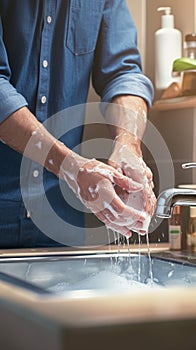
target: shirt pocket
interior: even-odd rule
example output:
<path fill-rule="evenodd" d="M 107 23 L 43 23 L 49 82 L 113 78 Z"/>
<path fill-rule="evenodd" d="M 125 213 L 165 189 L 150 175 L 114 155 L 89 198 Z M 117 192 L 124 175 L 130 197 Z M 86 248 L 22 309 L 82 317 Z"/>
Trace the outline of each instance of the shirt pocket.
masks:
<path fill-rule="evenodd" d="M 70 0 L 69 15 L 68 32 L 67 34 L 66 45 L 73 54 L 78 55 L 86 54 L 95 51 L 96 43 L 102 18 L 105 0 Z"/>

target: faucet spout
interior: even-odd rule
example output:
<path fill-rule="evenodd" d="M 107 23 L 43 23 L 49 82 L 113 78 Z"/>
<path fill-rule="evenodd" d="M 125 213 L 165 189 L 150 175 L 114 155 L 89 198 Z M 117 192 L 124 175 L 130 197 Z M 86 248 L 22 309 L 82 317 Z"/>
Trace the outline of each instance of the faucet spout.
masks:
<path fill-rule="evenodd" d="M 174 206 L 178 205 L 183 206 L 196 206 L 196 190 L 192 189 L 184 189 L 172 188 L 164 191 L 160 194 L 157 200 L 157 204 L 155 212 L 155 215 L 162 218 L 170 218 L 172 215 L 172 211 Z"/>
<path fill-rule="evenodd" d="M 170 218 L 172 215 L 172 211 L 174 206 L 178 205 L 183 206 L 196 206 L 196 189 L 171 188 L 162 192 L 159 196 L 157 200 L 157 205 L 155 211 L 155 216 L 163 218 Z M 192 162 L 190 163 L 186 163 L 182 164 L 182 168 L 185 169 L 196 168 L 196 162 Z"/>

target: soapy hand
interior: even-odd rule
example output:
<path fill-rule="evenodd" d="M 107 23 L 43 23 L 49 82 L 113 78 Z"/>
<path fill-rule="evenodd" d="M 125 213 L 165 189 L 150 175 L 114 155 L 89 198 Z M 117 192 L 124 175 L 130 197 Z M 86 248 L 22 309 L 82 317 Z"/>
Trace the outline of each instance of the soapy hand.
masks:
<path fill-rule="evenodd" d="M 86 159 L 71 151 L 70 151 L 68 155 L 64 160 L 61 166 L 59 177 L 66 181 L 69 186 L 84 205 L 88 208 L 108 227 L 128 237 L 131 236 L 130 227 L 133 227 L 139 230 L 142 229 L 143 223 L 145 219 L 145 215 L 137 210 L 128 205 L 120 198 L 115 190 L 115 186 L 127 193 L 136 193 L 143 189 L 143 184 L 138 184 L 135 180 L 122 174 L 122 171 L 119 171 L 110 166 L 95 159 Z"/>
<path fill-rule="evenodd" d="M 123 201 L 128 206 L 136 208 L 141 211 L 146 218 L 145 219 L 142 226 L 139 230 L 133 226 L 129 226 L 130 230 L 138 231 L 140 234 L 144 234 L 147 232 L 150 220 L 154 212 L 156 203 L 156 199 L 153 190 L 154 185 L 152 179 L 152 173 L 143 160 L 141 150 L 138 144 L 130 143 L 130 135 L 126 132 L 118 137 L 117 136 L 112 155 L 107 163 L 120 171 L 125 175 L 134 181 L 138 183 L 142 184 L 143 188 L 140 192 L 135 193 L 134 195 L 123 190 L 122 188 L 116 187 L 116 191 L 118 195 Z"/>
<path fill-rule="evenodd" d="M 142 184 L 143 188 L 141 191 L 134 194 L 126 192 L 121 188 L 115 187 L 116 191 L 118 195 L 128 207 L 137 208 L 145 217 L 139 230 L 133 225 L 128 228 L 143 234 L 147 232 L 150 220 L 155 208 L 156 201 L 153 189 L 152 173 L 143 160 L 141 149 L 141 141 L 146 127 L 147 119 L 147 106 L 145 101 L 139 96 L 127 95 L 117 95 L 112 99 L 112 103 L 108 104 L 105 109 L 105 118 L 114 140 L 114 145 L 112 153 L 109 159 L 108 164 L 114 167 L 120 172 L 138 183 Z"/>

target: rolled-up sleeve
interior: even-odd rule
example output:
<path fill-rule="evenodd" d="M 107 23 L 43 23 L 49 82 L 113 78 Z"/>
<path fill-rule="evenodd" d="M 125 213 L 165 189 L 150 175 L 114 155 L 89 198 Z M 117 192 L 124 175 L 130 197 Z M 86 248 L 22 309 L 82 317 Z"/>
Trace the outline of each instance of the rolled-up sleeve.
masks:
<path fill-rule="evenodd" d="M 22 107 L 27 105 L 27 102 L 25 98 L 19 93 L 17 91 L 14 87 L 10 82 L 11 75 L 11 71 L 9 65 L 9 61 L 7 55 L 5 46 L 3 40 L 3 31 L 1 17 L 0 19 L 0 122 L 1 122 L 10 115 L 14 112 Z"/>
<path fill-rule="evenodd" d="M 125 0 L 116 0 L 112 2 L 108 0 L 105 7 L 103 18 L 95 54 L 92 78 L 93 85 L 96 91 L 101 97 L 102 102 L 110 102 L 113 97 L 119 95 L 134 95 L 142 97 L 150 107 L 152 103 L 154 92 L 153 86 L 149 78 L 142 73 L 141 60 L 140 54 L 137 45 L 137 31 L 126 4 Z"/>

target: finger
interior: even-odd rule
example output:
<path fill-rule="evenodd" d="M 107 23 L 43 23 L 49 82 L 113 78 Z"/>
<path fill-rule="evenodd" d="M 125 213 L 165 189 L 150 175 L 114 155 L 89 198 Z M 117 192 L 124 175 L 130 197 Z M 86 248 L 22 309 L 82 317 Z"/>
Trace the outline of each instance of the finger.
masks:
<path fill-rule="evenodd" d="M 115 202 L 108 204 L 107 205 L 104 210 L 100 211 L 100 213 L 103 219 L 104 215 L 108 222 L 112 223 L 121 227 L 127 227 L 132 229 L 133 227 L 137 227 L 137 229 L 141 229 L 143 226 L 146 218 L 146 214 L 136 210 L 134 208 L 128 207 L 122 203 L 122 207 L 118 206 L 117 208 Z"/>
<path fill-rule="evenodd" d="M 108 218 L 105 216 L 104 212 L 100 212 L 96 214 L 96 215 L 100 221 L 102 221 L 106 226 L 107 227 L 113 230 L 122 234 L 122 235 L 126 235 L 130 236 L 130 231 L 128 227 L 124 226 L 119 226 L 114 223 L 110 222 Z"/>
<path fill-rule="evenodd" d="M 113 213 L 107 208 L 99 212 L 99 214 L 106 218 L 107 222 L 110 223 L 120 226 L 120 227 L 127 226 L 126 224 L 127 220 L 123 216 L 119 215 L 113 215 Z M 143 227 L 142 223 L 137 227 L 141 228 Z M 130 217 L 128 220 L 128 221 L 130 225 Z M 138 223 L 134 224 L 134 227 L 138 225 L 136 224 Z"/>
<path fill-rule="evenodd" d="M 105 224 L 107 228 L 114 230 L 114 231 L 119 233 L 123 235 L 129 235 L 129 231 L 130 232 L 128 228 L 126 227 L 121 227 L 112 223 L 108 222 L 110 223 L 107 223 Z"/>
<path fill-rule="evenodd" d="M 114 216 L 110 210 L 106 208 L 106 209 L 103 210 L 99 212 L 99 214 L 106 218 L 107 222 L 114 223 L 117 218 L 117 216 Z"/>
<path fill-rule="evenodd" d="M 147 193 L 144 201 L 144 210 L 151 216 L 153 215 L 156 205 L 156 198 L 153 192 L 151 191 Z"/>
<path fill-rule="evenodd" d="M 139 230 L 139 234 L 143 236 L 147 234 L 147 231 L 145 230 Z"/>
<path fill-rule="evenodd" d="M 108 228 L 113 230 L 128 238 L 132 236 L 132 233 L 128 228 L 124 227 L 120 227 L 114 224 L 110 223 L 105 225 L 107 226 L 105 227 L 109 227 Z"/>
<path fill-rule="evenodd" d="M 141 191 L 143 189 L 143 185 L 142 184 L 137 182 L 126 176 L 122 175 L 117 172 L 115 172 L 113 178 L 114 183 L 120 187 L 124 190 L 128 191 L 126 192 Z"/>
<path fill-rule="evenodd" d="M 122 170 L 117 163 L 113 162 L 112 160 L 108 160 L 108 165 L 109 165 L 115 169 L 120 173 L 122 174 L 124 172 Z"/>
<path fill-rule="evenodd" d="M 152 172 L 150 168 L 146 166 L 146 175 L 147 177 L 149 182 L 152 182 L 153 176 Z"/>
<path fill-rule="evenodd" d="M 139 211 L 136 209 L 126 205 L 120 198 L 116 195 L 113 199 L 110 205 L 113 211 L 117 213 L 118 215 L 127 219 L 132 220 L 132 224 L 133 222 L 134 221 L 144 221 L 146 217 L 141 211 Z"/>
<path fill-rule="evenodd" d="M 135 181 L 131 178 L 127 177 L 128 176 L 123 175 L 121 171 L 120 172 L 112 168 L 111 166 L 107 165 L 100 164 L 95 167 L 94 167 L 93 171 L 103 176 L 115 184 L 128 191 L 128 192 L 135 191 L 141 191 L 139 190 L 143 189 L 143 185 L 141 182 L 139 183 Z"/>
<path fill-rule="evenodd" d="M 132 225 L 127 227 L 129 228 L 129 229 L 134 231 L 137 232 L 143 229 L 143 222 L 139 221 L 136 222 Z"/>

